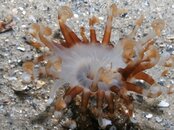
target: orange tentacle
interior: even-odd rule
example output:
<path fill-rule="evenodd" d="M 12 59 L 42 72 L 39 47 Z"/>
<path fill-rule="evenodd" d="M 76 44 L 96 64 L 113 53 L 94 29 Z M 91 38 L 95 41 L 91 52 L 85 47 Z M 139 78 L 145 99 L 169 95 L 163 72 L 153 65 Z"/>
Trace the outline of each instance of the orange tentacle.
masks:
<path fill-rule="evenodd" d="M 83 88 L 79 86 L 74 86 L 76 87 L 70 88 L 70 90 L 65 94 L 64 98 L 67 103 L 69 103 L 76 95 L 80 94 L 83 90 Z"/>
<path fill-rule="evenodd" d="M 94 43 L 98 43 L 100 41 L 97 41 L 96 34 L 96 32 L 94 28 L 94 24 L 99 23 L 99 22 L 98 18 L 93 16 L 93 17 L 89 19 L 90 33 L 90 42 Z"/>
<path fill-rule="evenodd" d="M 137 65 L 139 65 L 139 62 L 135 63 L 131 61 L 125 68 L 119 68 L 118 72 L 121 73 L 124 79 L 124 80 L 128 80 L 127 79 L 133 71 L 135 68 L 136 70 Z"/>
<path fill-rule="evenodd" d="M 154 63 L 146 62 L 145 63 L 143 62 L 137 66 L 136 69 L 135 68 L 133 72 L 132 72 L 130 77 L 131 77 L 142 71 L 144 71 L 144 70 L 152 68 L 155 64 Z"/>
<path fill-rule="evenodd" d="M 113 17 L 119 15 L 119 13 L 122 13 L 120 12 L 119 11 L 116 5 L 114 4 L 112 5 L 111 6 L 111 10 L 110 8 L 109 16 L 108 16 L 105 28 L 104 35 L 103 37 L 102 44 L 109 44 L 110 40 L 111 34 L 112 25 Z"/>
<path fill-rule="evenodd" d="M 85 111 L 87 107 L 91 93 L 90 91 L 86 90 L 85 90 L 82 95 L 82 100 L 81 105 L 82 111 Z"/>
<path fill-rule="evenodd" d="M 34 63 L 30 61 L 26 62 L 25 62 L 22 67 L 23 67 L 23 70 L 28 73 L 32 75 L 33 73 L 34 67 Z"/>
<path fill-rule="evenodd" d="M 141 94 L 143 93 L 143 88 L 140 87 L 134 84 L 127 82 L 125 82 L 125 88 L 129 91 L 131 91 Z"/>
<path fill-rule="evenodd" d="M 55 110 L 58 111 L 59 111 L 65 108 L 67 105 L 63 98 L 60 98 L 56 101 L 55 106 Z"/>
<path fill-rule="evenodd" d="M 113 16 L 108 16 L 107 21 L 105 28 L 104 34 L 102 42 L 102 44 L 109 44 L 111 35 L 112 24 Z"/>
<path fill-rule="evenodd" d="M 98 90 L 97 93 L 97 108 L 100 109 L 102 108 L 103 103 L 105 94 L 104 91 L 100 90 Z"/>
<path fill-rule="evenodd" d="M 83 40 L 82 41 L 82 42 L 87 44 L 88 42 L 89 44 L 89 41 L 86 36 L 85 33 L 85 28 L 82 26 L 80 29 L 80 33 L 81 35 Z"/>
<path fill-rule="evenodd" d="M 58 20 L 60 28 L 61 31 L 66 41 L 68 47 L 70 47 L 77 43 L 80 43 L 81 41 L 73 31 L 65 24 L 67 19 L 71 18 L 72 16 L 73 18 L 73 14 L 71 10 L 68 6 L 62 6 L 58 11 Z"/>
<path fill-rule="evenodd" d="M 114 97 L 112 93 L 110 92 L 106 92 L 105 94 L 106 100 L 107 100 L 110 113 L 113 113 L 114 111 L 114 104 L 113 99 Z"/>
<path fill-rule="evenodd" d="M 80 43 L 81 41 L 77 36 L 69 27 L 65 25 L 63 21 L 59 20 L 59 23 L 61 31 L 65 39 L 67 44 L 68 44 L 68 47 L 70 47 L 77 43 Z"/>
<path fill-rule="evenodd" d="M 141 72 L 139 73 L 134 76 L 136 79 L 141 79 L 145 81 L 151 85 L 155 83 L 155 80 L 149 75 L 144 72 Z"/>
<path fill-rule="evenodd" d="M 35 42 L 31 40 L 30 41 L 26 41 L 27 43 L 28 44 L 36 48 L 36 49 L 40 49 L 42 47 L 40 43 L 39 42 Z"/>
<path fill-rule="evenodd" d="M 53 49 L 54 47 L 52 43 L 44 36 L 43 35 L 43 34 L 39 32 L 38 34 L 40 39 L 42 43 L 45 43 L 43 44 L 49 48 L 49 49 Z"/>

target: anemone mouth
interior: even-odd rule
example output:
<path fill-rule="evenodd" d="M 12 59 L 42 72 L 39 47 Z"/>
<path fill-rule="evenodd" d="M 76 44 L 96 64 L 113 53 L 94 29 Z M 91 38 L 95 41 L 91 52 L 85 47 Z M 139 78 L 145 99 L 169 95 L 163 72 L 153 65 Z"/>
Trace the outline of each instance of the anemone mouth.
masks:
<path fill-rule="evenodd" d="M 78 80 L 80 85 L 85 87 L 89 89 L 91 90 L 89 91 L 95 92 L 99 89 L 107 91 L 108 90 L 113 86 L 121 87 L 120 86 L 121 80 L 121 76 L 118 72 L 114 71 L 110 68 L 105 68 L 101 67 L 96 70 L 96 72 L 92 72 L 90 66 L 86 66 L 88 65 L 81 67 L 77 73 L 77 80 Z"/>

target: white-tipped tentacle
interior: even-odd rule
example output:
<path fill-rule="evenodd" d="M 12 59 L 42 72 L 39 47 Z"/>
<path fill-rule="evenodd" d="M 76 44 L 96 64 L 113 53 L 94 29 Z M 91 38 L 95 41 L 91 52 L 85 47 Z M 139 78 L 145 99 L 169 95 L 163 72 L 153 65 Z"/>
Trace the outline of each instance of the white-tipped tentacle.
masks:
<path fill-rule="evenodd" d="M 65 84 L 66 83 L 60 80 L 56 80 L 52 87 L 50 92 L 48 101 L 47 102 L 47 106 L 49 106 L 54 100 L 56 96 L 57 90 Z"/>

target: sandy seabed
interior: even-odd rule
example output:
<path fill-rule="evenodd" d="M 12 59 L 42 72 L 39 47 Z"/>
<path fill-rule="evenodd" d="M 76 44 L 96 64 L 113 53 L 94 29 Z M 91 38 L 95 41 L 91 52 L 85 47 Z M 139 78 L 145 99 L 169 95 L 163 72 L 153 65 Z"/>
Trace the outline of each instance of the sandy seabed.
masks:
<path fill-rule="evenodd" d="M 97 30 L 99 38 L 101 38 L 103 31 L 103 29 L 107 14 L 107 4 L 105 0 L 94 1 L 80 0 L 69 1 L 63 0 L 22 0 L 0 0 L 0 21 L 9 16 L 12 16 L 13 20 L 13 30 L 0 34 L 0 127 L 1 130 L 31 130 L 62 129 L 60 124 L 55 124 L 58 122 L 52 115 L 48 114 L 49 118 L 46 122 L 38 123 L 33 123 L 32 121 L 36 116 L 45 111 L 46 104 L 52 83 L 53 82 L 45 78 L 45 80 L 28 84 L 24 84 L 21 82 L 22 66 L 23 61 L 31 59 L 37 55 L 36 50 L 24 42 L 24 38 L 32 23 L 39 22 L 50 27 L 55 31 L 60 28 L 57 24 L 57 9 L 63 5 L 67 5 L 71 7 L 76 17 L 68 24 L 78 32 L 79 30 L 79 25 L 81 25 L 88 22 L 89 12 L 93 13 L 101 19 L 101 25 L 98 25 Z M 143 24 L 138 33 L 140 37 L 147 33 L 150 29 L 150 25 L 153 20 L 157 18 L 165 20 L 166 26 L 162 33 L 162 35 L 156 42 L 161 51 L 166 50 L 172 54 L 174 54 L 174 5 L 173 0 L 120 0 L 114 0 L 110 3 L 116 3 L 121 8 L 126 8 L 129 12 L 124 16 L 113 21 L 113 31 L 111 41 L 116 43 L 119 39 L 119 36 L 123 34 L 127 34 L 133 27 L 135 20 L 143 14 L 145 17 Z M 174 95 L 164 95 L 154 99 L 144 99 L 143 103 L 135 103 L 134 121 L 139 123 L 140 127 L 144 130 L 174 130 L 174 99 Z M 161 101 L 166 101 L 170 105 L 165 108 L 156 108 L 155 105 Z M 170 79 L 161 79 L 160 83 L 164 81 L 173 82 L 173 72 L 171 69 Z M 160 68 L 153 68 L 155 69 L 148 72 L 155 76 L 155 71 Z"/>

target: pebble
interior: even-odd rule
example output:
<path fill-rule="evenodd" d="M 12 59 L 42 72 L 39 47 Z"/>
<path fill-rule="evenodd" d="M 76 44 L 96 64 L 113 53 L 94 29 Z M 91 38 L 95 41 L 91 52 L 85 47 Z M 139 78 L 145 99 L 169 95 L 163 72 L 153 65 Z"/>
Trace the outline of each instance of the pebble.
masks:
<path fill-rule="evenodd" d="M 38 126 L 37 124 L 33 126 L 33 129 L 38 130 L 44 130 L 43 126 L 39 125 Z"/>
<path fill-rule="evenodd" d="M 77 125 L 75 121 L 70 119 L 64 119 L 66 120 L 62 121 L 62 126 L 66 127 L 72 130 L 77 128 Z"/>
<path fill-rule="evenodd" d="M 144 116 L 148 119 L 150 119 L 154 116 L 150 113 L 149 113 Z"/>
<path fill-rule="evenodd" d="M 17 8 L 22 11 L 25 9 L 22 7 Z"/>
<path fill-rule="evenodd" d="M 59 124 L 58 123 L 58 119 L 54 119 L 56 118 L 52 119 L 51 118 L 51 122 L 55 125 Z"/>
<path fill-rule="evenodd" d="M 59 111 L 55 111 L 54 114 L 54 118 L 58 118 L 57 119 L 61 117 L 63 113 Z"/>
<path fill-rule="evenodd" d="M 26 28 L 28 26 L 26 25 L 21 25 L 21 28 Z"/>
<path fill-rule="evenodd" d="M 23 52 L 25 51 L 25 48 L 23 47 L 18 46 L 17 49 L 18 50 L 19 50 Z"/>
<path fill-rule="evenodd" d="M 136 123 L 138 123 L 138 120 L 134 117 L 133 117 L 129 120 L 131 120 L 131 122 L 135 124 Z"/>
<path fill-rule="evenodd" d="M 165 108 L 169 107 L 169 103 L 167 101 L 163 100 L 156 106 L 163 108 Z"/>
<path fill-rule="evenodd" d="M 109 120 L 104 118 L 100 118 L 99 117 L 98 122 L 100 126 L 100 127 L 104 128 L 108 125 L 111 125 L 112 124 L 111 120 Z"/>
<path fill-rule="evenodd" d="M 25 15 L 26 13 L 26 11 L 22 11 L 22 14 Z"/>
<path fill-rule="evenodd" d="M 73 130 L 74 129 L 76 129 L 77 125 L 75 121 L 72 120 L 70 123 L 69 128 Z"/>
<path fill-rule="evenodd" d="M 163 121 L 163 119 L 159 117 L 156 117 L 155 119 L 157 123 L 159 123 Z"/>
<path fill-rule="evenodd" d="M 74 18 L 79 18 L 79 15 L 78 14 L 74 14 Z"/>
<path fill-rule="evenodd" d="M 45 86 L 45 82 L 41 80 L 37 80 L 36 83 L 36 89 L 40 89 L 44 84 Z"/>
<path fill-rule="evenodd" d="M 15 80 L 16 82 L 17 78 L 15 77 L 8 77 L 7 79 L 10 81 Z"/>
<path fill-rule="evenodd" d="M 172 8 L 174 8 L 174 4 L 173 3 Z"/>
<path fill-rule="evenodd" d="M 165 82 L 167 81 L 163 78 L 159 78 L 161 79 L 158 81 L 158 84 L 162 85 L 160 86 L 165 86 L 167 84 Z"/>
<path fill-rule="evenodd" d="M 28 87 L 27 85 L 15 85 L 11 88 L 15 91 L 18 92 L 26 90 Z"/>
<path fill-rule="evenodd" d="M 103 21 L 104 19 L 105 18 L 100 16 L 99 19 L 99 20 Z"/>
<path fill-rule="evenodd" d="M 166 39 L 169 40 L 174 40 L 174 35 L 169 35 L 171 36 L 167 36 Z"/>

